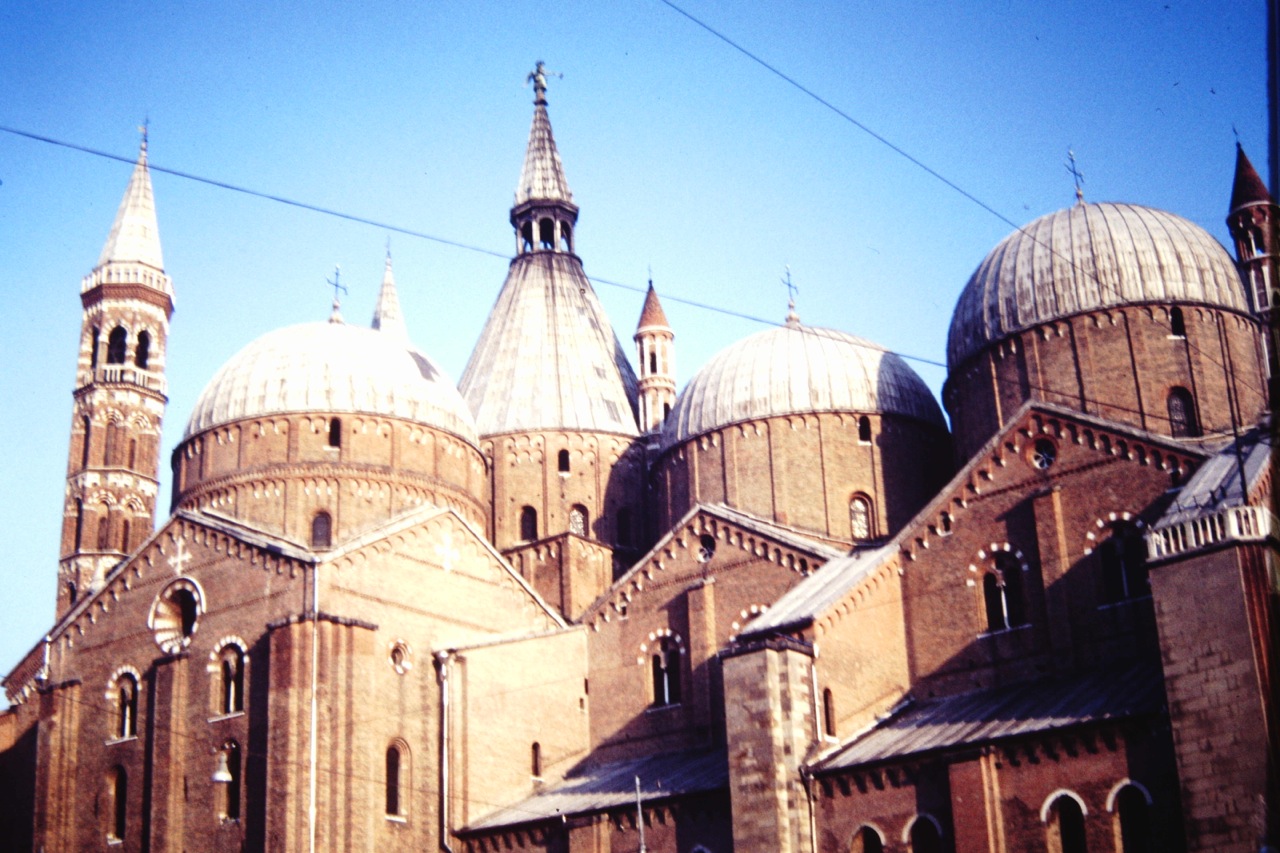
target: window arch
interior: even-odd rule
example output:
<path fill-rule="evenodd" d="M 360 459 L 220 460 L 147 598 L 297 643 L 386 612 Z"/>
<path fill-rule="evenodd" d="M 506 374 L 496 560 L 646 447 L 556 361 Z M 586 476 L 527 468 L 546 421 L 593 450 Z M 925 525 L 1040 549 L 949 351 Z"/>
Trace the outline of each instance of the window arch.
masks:
<path fill-rule="evenodd" d="M 861 443 L 870 443 L 872 439 L 872 433 L 870 419 L 866 416 L 860 416 L 858 420 L 858 438 Z"/>
<path fill-rule="evenodd" d="M 521 511 L 520 522 L 520 537 L 522 541 L 535 541 L 538 537 L 538 525 L 537 512 L 532 506 L 524 506 Z"/>
<path fill-rule="evenodd" d="M 219 787 L 217 808 L 219 817 L 225 821 L 235 821 L 241 819 L 242 807 L 242 785 L 243 765 L 242 752 L 238 743 L 233 740 L 227 740 L 222 747 L 219 756 L 219 771 L 225 766 L 229 779 L 221 783 Z"/>
<path fill-rule="evenodd" d="M 1111 536 L 1097 548 L 1103 591 L 1103 600 L 1107 603 L 1114 603 L 1148 595 L 1150 591 L 1147 563 L 1146 543 L 1137 525 L 1125 520 L 1111 524 Z"/>
<path fill-rule="evenodd" d="M 113 737 L 117 739 L 134 738 L 137 734 L 137 724 L 139 685 L 137 677 L 131 673 L 126 672 L 118 675 L 113 688 L 115 708 L 115 717 L 113 725 Z"/>
<path fill-rule="evenodd" d="M 557 464 L 559 473 L 566 474 L 570 472 L 570 452 L 566 449 L 562 449 L 558 451 L 557 460 Z"/>
<path fill-rule="evenodd" d="M 1176 337 L 1186 337 L 1186 327 L 1183 313 L 1180 307 L 1175 306 L 1170 309 L 1169 319 L 1170 323 L 1170 334 Z"/>
<path fill-rule="evenodd" d="M 585 506 L 576 503 L 570 510 L 569 515 L 569 532 L 585 538 L 588 534 L 588 527 L 589 515 Z"/>
<path fill-rule="evenodd" d="M 245 659 L 244 650 L 235 642 L 225 644 L 217 654 L 217 712 L 221 714 L 232 714 L 244 711 Z"/>
<path fill-rule="evenodd" d="M 94 326 L 92 330 L 92 336 L 90 354 L 90 368 L 95 371 L 99 360 L 99 351 L 101 340 L 101 332 L 100 327 Z"/>
<path fill-rule="evenodd" d="M 864 825 L 857 830 L 850 845 L 850 853 L 883 853 L 884 847 L 883 839 L 880 833 L 872 826 Z"/>
<path fill-rule="evenodd" d="M 1113 794 L 1114 801 L 1108 806 L 1114 806 L 1116 824 L 1115 831 L 1119 842 L 1117 846 L 1121 853 L 1150 853 L 1154 849 L 1150 810 L 1151 799 L 1148 793 L 1136 783 L 1122 784 Z"/>
<path fill-rule="evenodd" d="M 851 537 L 855 542 L 870 539 L 873 534 L 873 517 L 871 500 L 867 496 L 859 494 L 852 497 L 849 505 L 851 532 Z"/>
<path fill-rule="evenodd" d="M 521 253 L 528 252 L 533 250 L 533 226 L 532 222 L 524 222 L 521 226 L 520 232 L 521 238 Z"/>
<path fill-rule="evenodd" d="M 911 825 L 908 834 L 909 848 L 912 853 L 942 853 L 942 835 L 940 827 L 936 820 L 929 814 L 919 814 Z"/>
<path fill-rule="evenodd" d="M 340 448 L 342 439 L 342 423 L 340 418 L 334 417 L 329 420 L 327 443 L 330 448 Z"/>
<path fill-rule="evenodd" d="M 1021 566 L 1015 557 L 1005 551 L 994 556 L 995 567 L 983 576 L 983 599 L 988 632 L 994 633 L 1026 624 L 1025 596 L 1023 590 Z"/>
<path fill-rule="evenodd" d="M 107 364 L 123 364 L 126 358 L 127 342 L 127 334 L 123 326 L 116 326 L 108 336 Z"/>
<path fill-rule="evenodd" d="M 541 747 L 540 743 L 535 741 L 531 746 L 531 775 L 536 778 L 541 778 L 543 768 Z"/>
<path fill-rule="evenodd" d="M 118 842 L 125 838 L 127 827 L 127 814 L 128 782 L 126 770 L 121 766 L 117 765 L 108 772 L 106 782 L 108 807 L 105 811 L 108 819 L 107 836 L 109 841 Z"/>
<path fill-rule="evenodd" d="M 1086 811 L 1081 800 L 1069 791 L 1054 792 L 1041 815 L 1047 828 L 1049 850 L 1053 853 L 1087 853 L 1087 845 L 1084 819 Z"/>
<path fill-rule="evenodd" d="M 84 509 L 82 499 L 76 498 L 75 503 L 74 547 L 77 551 L 81 548 L 82 542 L 84 523 Z"/>
<path fill-rule="evenodd" d="M 1167 405 L 1171 436 L 1176 437 L 1199 437 L 1201 433 L 1192 396 L 1186 388 L 1180 386 L 1176 386 L 1169 391 Z"/>
<path fill-rule="evenodd" d="M 332 540 L 332 517 L 327 511 L 320 511 L 313 517 L 311 527 L 311 548 L 327 548 L 331 546 Z"/>
<path fill-rule="evenodd" d="M 385 759 L 385 814 L 390 817 L 405 817 L 407 804 L 402 794 L 408 789 L 409 757 L 407 748 L 402 742 L 398 741 L 387 748 Z"/>
<path fill-rule="evenodd" d="M 572 229 L 568 222 L 562 222 L 560 225 L 561 232 L 560 237 L 560 246 L 562 251 L 569 252 L 573 252 L 572 237 Z"/>
<path fill-rule="evenodd" d="M 101 551 L 105 551 L 109 548 L 110 538 L 110 516 L 108 507 L 103 506 L 102 510 L 98 517 L 98 522 L 96 546 L 96 550 Z"/>
<path fill-rule="evenodd" d="M 671 637 L 662 637 L 658 642 L 651 659 L 653 686 L 653 706 L 662 706 L 677 705 L 681 703 L 681 689 L 680 666 L 681 650 L 680 645 Z"/>
<path fill-rule="evenodd" d="M 836 717 L 833 693 L 830 688 L 824 688 L 822 696 L 823 724 L 824 734 L 829 737 L 836 737 Z"/>
<path fill-rule="evenodd" d="M 137 342 L 135 350 L 135 365 L 141 369 L 147 369 L 150 355 L 150 350 L 151 338 L 149 332 L 144 330 L 139 333 L 137 337 Z"/>
<path fill-rule="evenodd" d="M 553 250 L 555 247 L 555 224 L 553 220 L 549 218 L 542 218 L 538 224 L 540 248 L 544 250 Z"/>
<path fill-rule="evenodd" d="M 87 415 L 82 418 L 83 441 L 81 457 L 81 468 L 87 468 L 89 464 L 91 445 L 91 439 L 92 431 L 91 420 Z"/>

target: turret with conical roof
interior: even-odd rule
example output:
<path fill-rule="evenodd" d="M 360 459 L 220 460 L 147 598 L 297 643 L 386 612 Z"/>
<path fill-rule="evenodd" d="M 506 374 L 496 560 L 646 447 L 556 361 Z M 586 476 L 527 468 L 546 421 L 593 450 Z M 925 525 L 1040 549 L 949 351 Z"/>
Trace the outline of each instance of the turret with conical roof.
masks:
<path fill-rule="evenodd" d="M 668 322 L 651 280 L 634 337 L 639 365 L 639 419 L 642 432 L 656 437 L 675 402 L 676 394 L 674 359 L 674 333 Z"/>
<path fill-rule="evenodd" d="M 1280 221 L 1280 210 L 1238 142 L 1231 201 L 1226 221 L 1235 243 L 1237 260 L 1254 312 L 1265 322 L 1269 322 L 1272 310 L 1276 303 L 1276 266 L 1280 251 L 1280 240 L 1277 236 L 1277 226 Z"/>
<path fill-rule="evenodd" d="M 147 155 L 145 129 L 139 155 L 97 265 L 81 283 L 82 329 L 68 461 L 57 605 L 59 617 L 101 581 L 104 572 L 151 535 L 157 498 L 161 424 L 167 400 L 164 373 L 169 321 L 174 307 L 171 279 L 165 274 Z"/>
<path fill-rule="evenodd" d="M 517 253 L 458 385 L 473 412 L 492 467 L 494 514 L 493 540 L 504 552 L 566 532 L 609 546 L 632 541 L 630 528 L 640 511 L 625 504 L 642 492 L 643 460 L 630 452 L 638 434 L 636 377 L 575 251 L 573 230 L 578 217 L 547 115 L 546 68 L 540 63 L 529 77 L 535 88 L 533 123 L 510 217 L 517 239 Z M 551 601 L 561 601 L 566 611 L 590 601 L 595 581 L 564 597 L 559 590 L 539 589 Z M 624 489 L 618 477 L 635 480 Z"/>

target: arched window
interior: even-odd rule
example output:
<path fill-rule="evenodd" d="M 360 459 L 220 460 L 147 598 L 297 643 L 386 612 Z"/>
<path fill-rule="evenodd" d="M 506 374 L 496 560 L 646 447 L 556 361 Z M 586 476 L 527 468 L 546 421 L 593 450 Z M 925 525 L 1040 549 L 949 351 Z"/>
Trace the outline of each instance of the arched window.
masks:
<path fill-rule="evenodd" d="M 130 546 L 131 524 L 130 519 L 124 518 L 121 523 L 120 551 L 126 553 L 130 552 Z"/>
<path fill-rule="evenodd" d="M 870 419 L 866 416 L 861 416 L 858 420 L 858 438 L 860 442 L 866 443 L 870 443 L 872 439 L 872 433 Z"/>
<path fill-rule="evenodd" d="M 656 374 L 658 370 L 657 363 L 657 354 L 656 350 L 651 350 L 649 354 L 649 374 L 651 375 Z"/>
<path fill-rule="evenodd" d="M 1150 591 L 1147 564 L 1147 551 L 1145 541 L 1136 525 L 1122 522 L 1111 526 L 1111 536 L 1097 548 L 1103 587 L 1103 601 L 1113 603 L 1147 595 Z"/>
<path fill-rule="evenodd" d="M 680 650 L 679 645 L 669 637 L 664 637 L 659 642 L 651 659 L 652 666 L 654 706 L 676 705 L 681 703 Z"/>
<path fill-rule="evenodd" d="M 114 736 L 119 739 L 136 737 L 137 731 L 138 696 L 138 682 L 133 675 L 126 673 L 119 676 L 116 682 L 116 717 L 114 729 Z"/>
<path fill-rule="evenodd" d="M 938 827 L 933 820 L 926 816 L 918 816 L 912 826 L 909 836 L 911 853 L 942 853 L 942 843 L 941 834 Z"/>
<path fill-rule="evenodd" d="M 553 220 L 549 218 L 545 218 L 539 221 L 539 238 L 540 248 L 546 250 L 553 250 L 555 247 L 555 224 Z"/>
<path fill-rule="evenodd" d="M 311 526 L 311 548 L 327 548 L 331 546 L 332 538 L 332 518 L 328 512 L 320 511 L 313 518 Z"/>
<path fill-rule="evenodd" d="M 833 695 L 830 688 L 825 688 L 822 695 L 823 701 L 823 726 L 825 735 L 829 737 L 836 737 L 836 718 Z"/>
<path fill-rule="evenodd" d="M 521 227 L 521 253 L 525 252 L 532 251 L 533 247 L 533 226 L 532 222 L 524 222 Z"/>
<path fill-rule="evenodd" d="M 562 251 L 573 252 L 572 237 L 572 230 L 570 225 L 566 222 L 561 222 L 561 247 Z"/>
<path fill-rule="evenodd" d="M 66 590 L 68 598 L 68 604 L 73 605 L 76 603 L 78 595 L 77 586 L 73 581 L 68 581 L 66 585 Z"/>
<path fill-rule="evenodd" d="M 559 473 L 566 474 L 570 472 L 570 455 L 568 449 L 562 449 L 558 452 L 557 459 L 558 469 Z"/>
<path fill-rule="evenodd" d="M 882 837 L 875 829 L 869 826 L 863 826 L 855 833 L 850 848 L 850 853 L 883 853 L 884 846 Z"/>
<path fill-rule="evenodd" d="M 1026 624 L 1025 601 L 1022 584 L 1021 568 L 1016 559 L 1004 553 L 996 555 L 996 568 L 986 573 L 983 579 L 983 598 L 988 632 L 1000 631 Z"/>
<path fill-rule="evenodd" d="M 142 331 L 138 334 L 135 352 L 135 364 L 138 368 L 147 369 L 149 360 L 151 339 L 148 331 Z"/>
<path fill-rule="evenodd" d="M 98 518 L 98 522 L 96 548 L 99 551 L 105 551 L 109 548 L 110 538 L 110 522 L 109 513 L 105 505 L 102 511 Z"/>
<path fill-rule="evenodd" d="M 127 826 L 127 795 L 128 789 L 127 774 L 123 767 L 116 765 L 107 775 L 107 793 L 108 807 L 105 812 L 108 817 L 107 835 L 109 841 L 117 842 L 122 841 L 125 837 Z"/>
<path fill-rule="evenodd" d="M 1176 386 L 1170 390 L 1167 401 L 1167 405 L 1171 435 L 1175 437 L 1199 437 L 1201 433 L 1192 396 L 1186 388 Z"/>
<path fill-rule="evenodd" d="M 1176 306 L 1171 308 L 1169 317 L 1170 323 L 1170 334 L 1177 337 L 1186 337 L 1186 332 L 1185 321 L 1181 308 Z"/>
<path fill-rule="evenodd" d="M 129 443 L 129 447 L 127 457 L 127 467 L 131 470 L 136 470 L 137 445 L 138 443 L 136 438 L 132 438 Z"/>
<path fill-rule="evenodd" d="M 402 775 L 404 771 L 402 749 L 394 743 L 386 750 L 385 769 L 385 813 L 390 816 L 402 816 Z"/>
<path fill-rule="evenodd" d="M 242 753 L 237 741 L 229 740 L 222 747 L 219 758 L 220 766 L 224 763 L 229 779 L 221 784 L 217 806 L 220 819 L 230 821 L 239 820 L 242 812 Z"/>
<path fill-rule="evenodd" d="M 1150 807 L 1144 792 L 1135 785 L 1127 784 L 1118 792 L 1115 804 L 1122 853 L 1151 853 L 1153 846 Z"/>
<path fill-rule="evenodd" d="M 101 333 L 99 327 L 94 326 L 92 332 L 91 348 L 90 353 L 91 369 L 96 369 L 98 364 Z"/>
<path fill-rule="evenodd" d="M 190 589 L 180 588 L 173 592 L 171 599 L 178 612 L 181 635 L 186 639 L 193 635 L 199 612 L 199 604 L 194 593 Z"/>
<path fill-rule="evenodd" d="M 537 512 L 532 506 L 524 506 L 521 511 L 520 522 L 520 536 L 522 541 L 535 541 L 538 537 L 538 527 Z"/>
<path fill-rule="evenodd" d="M 75 513 L 74 544 L 75 550 L 79 550 L 81 546 L 82 542 L 84 518 L 84 511 L 82 499 L 77 498 L 75 502 Z"/>
<path fill-rule="evenodd" d="M 328 446 L 332 448 L 340 448 L 342 437 L 342 424 L 340 418 L 335 417 L 330 419 L 328 429 Z"/>
<path fill-rule="evenodd" d="M 244 711 L 244 676 L 245 660 L 243 650 L 234 643 L 229 643 L 219 652 L 218 675 L 218 693 L 219 699 L 218 712 L 222 714 L 230 714 Z"/>
<path fill-rule="evenodd" d="M 113 329 L 109 335 L 108 341 L 107 364 L 123 364 L 126 358 L 127 342 L 127 333 L 123 327 L 118 326 Z"/>
<path fill-rule="evenodd" d="M 91 447 L 91 419 L 87 416 L 82 417 L 83 440 L 81 466 L 83 468 L 88 467 Z"/>
<path fill-rule="evenodd" d="M 536 778 L 542 777 L 542 762 L 541 747 L 539 742 L 534 742 L 531 747 L 531 773 Z"/>
<path fill-rule="evenodd" d="M 872 535 L 872 517 L 870 500 L 866 497 L 861 495 L 855 495 L 850 501 L 849 505 L 851 529 L 851 537 L 855 542 L 869 539 Z"/>
<path fill-rule="evenodd" d="M 574 505 L 571 509 L 569 515 L 569 531 L 579 536 L 586 537 L 588 528 L 588 513 L 586 508 L 581 505 Z"/>
<path fill-rule="evenodd" d="M 1048 821 L 1049 849 L 1055 853 L 1087 853 L 1087 848 L 1083 809 L 1074 797 L 1064 793 L 1056 798 L 1049 807 Z"/>

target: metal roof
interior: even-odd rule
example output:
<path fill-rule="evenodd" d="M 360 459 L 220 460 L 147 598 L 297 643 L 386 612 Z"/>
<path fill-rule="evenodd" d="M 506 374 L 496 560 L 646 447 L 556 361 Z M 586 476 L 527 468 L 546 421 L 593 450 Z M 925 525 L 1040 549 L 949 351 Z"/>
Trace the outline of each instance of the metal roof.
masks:
<path fill-rule="evenodd" d="M 837 603 L 858 580 L 880 565 L 884 558 L 895 551 L 895 547 L 885 546 L 859 551 L 830 560 L 802 582 L 788 591 L 765 613 L 753 620 L 742 633 L 740 639 L 744 641 L 750 637 L 792 627 L 805 625 Z"/>
<path fill-rule="evenodd" d="M 724 789 L 728 786 L 727 753 L 722 749 L 650 756 L 598 765 L 577 771 L 565 779 L 513 805 L 500 808 L 471 823 L 464 831 L 487 830 L 630 806 L 634 807 L 636 799 L 636 777 L 640 779 L 641 799 L 646 802 Z"/>
<path fill-rule="evenodd" d="M 515 205 L 531 201 L 557 201 L 572 203 L 572 197 L 554 139 L 547 112 L 545 99 L 540 98 L 535 104 L 535 110 L 522 169 L 515 195 Z"/>
<path fill-rule="evenodd" d="M 522 254 L 513 260 L 505 282 L 461 378 L 459 389 L 473 412 L 481 435 L 544 429 L 570 429 L 638 435 L 636 416 L 637 384 L 635 375 L 577 256 L 561 252 L 539 251 Z"/>
<path fill-rule="evenodd" d="M 209 382 L 194 407 L 183 438 L 233 421 L 270 414 L 320 412 L 327 413 L 361 413 L 401 418 L 440 428 L 474 444 L 478 441 L 473 419 L 449 377 L 423 353 L 391 333 L 334 322 L 295 325 L 269 332 L 251 343 L 230 359 Z"/>
<path fill-rule="evenodd" d="M 1008 236 L 979 264 L 957 302 L 948 337 L 948 367 L 953 370 L 990 344 L 1015 333 L 1057 319 L 1110 306 L 1151 302 L 1203 303 L 1242 312 L 1249 310 L 1237 267 L 1223 247 L 1202 228 L 1174 214 L 1137 205 L 1113 203 L 1081 203 L 1039 218 Z"/>
<path fill-rule="evenodd" d="M 1172 504 L 1156 524 L 1157 529 L 1216 514 L 1227 507 L 1241 506 L 1247 503 L 1245 491 L 1241 489 L 1240 471 L 1243 466 L 1250 493 L 1269 468 L 1271 457 L 1271 443 L 1269 425 L 1263 424 L 1248 431 L 1237 441 L 1228 442 L 1216 453 L 1204 461 L 1179 492 Z"/>
<path fill-rule="evenodd" d="M 1109 669 L 1063 678 L 1049 679 L 925 701 L 913 702 L 814 765 L 815 772 L 840 770 L 927 753 L 1108 720 L 1116 720 L 1159 712 L 1165 705 L 1163 683 L 1157 662 L 1138 664 L 1123 670 Z"/>
<path fill-rule="evenodd" d="M 946 429 L 941 410 L 925 383 L 900 357 L 868 341 L 836 330 L 801 325 L 794 317 L 785 325 L 759 332 L 720 351 L 696 373 L 679 396 L 662 429 L 662 447 L 666 449 L 728 424 L 765 417 L 812 412 L 894 413 L 913 417 Z"/>

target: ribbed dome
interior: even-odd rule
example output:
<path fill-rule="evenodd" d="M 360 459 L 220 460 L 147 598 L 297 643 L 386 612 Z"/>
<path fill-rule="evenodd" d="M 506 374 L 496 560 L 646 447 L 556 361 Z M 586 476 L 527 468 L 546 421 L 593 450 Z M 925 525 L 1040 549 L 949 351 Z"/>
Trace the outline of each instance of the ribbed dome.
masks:
<path fill-rule="evenodd" d="M 941 410 L 926 385 L 902 358 L 860 338 L 836 330 L 804 326 L 794 323 L 757 333 L 720 351 L 690 380 L 664 424 L 662 440 L 663 450 L 718 428 L 741 421 L 789 414 L 831 411 L 898 414 L 915 418 L 946 429 Z"/>
<path fill-rule="evenodd" d="M 1043 216 L 1005 238 L 979 265 L 958 300 L 949 332 L 948 363 L 951 370 L 992 343 L 1023 330 L 1067 316 L 1116 305 L 1153 302 L 1201 303 L 1246 312 L 1247 304 L 1236 267 L 1225 249 L 1202 228 L 1174 214 L 1136 205 L 1113 203 L 1080 204 Z"/>
<path fill-rule="evenodd" d="M 307 323 L 272 331 L 248 345 L 221 368 L 199 397 L 187 426 L 185 437 L 237 420 L 271 414 L 325 412 L 383 415 L 422 423 L 450 432 L 472 443 L 478 443 L 474 420 L 451 380 L 427 356 L 393 334 L 339 323 Z"/>

